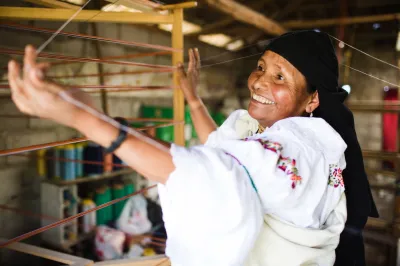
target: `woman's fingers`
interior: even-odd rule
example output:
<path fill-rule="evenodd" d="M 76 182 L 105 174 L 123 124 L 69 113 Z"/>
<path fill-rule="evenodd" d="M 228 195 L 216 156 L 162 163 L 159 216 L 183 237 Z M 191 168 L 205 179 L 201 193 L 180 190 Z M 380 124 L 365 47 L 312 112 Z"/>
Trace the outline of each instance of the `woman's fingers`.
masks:
<path fill-rule="evenodd" d="M 12 94 L 11 95 L 13 101 L 21 112 L 29 114 L 31 113 L 31 111 L 28 107 L 27 102 L 27 97 L 24 91 L 24 85 L 20 77 L 20 68 L 18 64 L 14 61 L 10 61 L 9 63 L 8 72 L 8 78 Z"/>
<path fill-rule="evenodd" d="M 12 94 L 25 94 L 22 82 L 20 75 L 20 67 L 17 62 L 16 62 L 13 60 L 11 60 L 8 65 L 8 78 L 10 87 Z"/>
<path fill-rule="evenodd" d="M 25 49 L 24 62 L 24 75 L 27 75 L 30 70 L 36 66 L 36 51 L 31 45 L 27 45 Z"/>
<path fill-rule="evenodd" d="M 182 79 L 187 77 L 184 67 L 182 63 L 178 63 L 178 65 L 177 70 L 179 79 Z"/>
<path fill-rule="evenodd" d="M 43 73 L 44 75 L 50 67 L 52 65 L 48 62 L 40 62 L 42 63 L 37 63 L 36 68 L 41 70 Z"/>
<path fill-rule="evenodd" d="M 28 74 L 25 81 L 33 88 L 36 89 L 45 89 L 45 87 L 46 83 L 44 79 L 44 75 L 42 70 L 38 68 L 33 68 Z"/>
<path fill-rule="evenodd" d="M 12 99 L 15 104 L 20 111 L 26 114 L 28 114 L 33 115 L 33 113 L 32 111 L 29 107 L 27 98 L 23 95 L 17 95 L 13 94 L 12 97 Z"/>
<path fill-rule="evenodd" d="M 194 54 L 196 62 L 196 68 L 199 69 L 201 68 L 201 63 L 200 54 L 198 48 L 195 48 L 194 50 Z"/>
<path fill-rule="evenodd" d="M 187 75 L 184 69 L 184 67 L 182 63 L 179 63 L 178 66 L 178 70 L 177 68 L 178 74 L 178 76 L 180 87 L 183 91 L 187 90 L 187 86 L 188 84 L 187 79 Z"/>
<path fill-rule="evenodd" d="M 192 49 L 189 49 L 189 60 L 188 71 L 193 71 L 196 67 L 196 57 L 195 59 L 194 53 Z"/>

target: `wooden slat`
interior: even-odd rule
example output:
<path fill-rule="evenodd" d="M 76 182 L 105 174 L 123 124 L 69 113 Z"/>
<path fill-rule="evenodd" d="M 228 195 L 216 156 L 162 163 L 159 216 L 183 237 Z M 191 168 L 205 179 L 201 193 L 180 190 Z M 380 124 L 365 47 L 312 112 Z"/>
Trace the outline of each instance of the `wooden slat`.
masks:
<path fill-rule="evenodd" d="M 256 27 L 271 35 L 280 35 L 286 32 L 286 29 L 275 21 L 251 9 L 246 6 L 232 0 L 205 0 L 209 5 L 219 10 L 232 16 L 237 20 Z"/>
<path fill-rule="evenodd" d="M 182 3 L 166 5 L 162 5 L 157 9 L 164 10 L 181 9 L 193 8 L 197 6 L 197 2 L 186 2 Z"/>
<path fill-rule="evenodd" d="M 397 243 L 397 239 L 394 236 L 387 233 L 379 232 L 375 232 L 367 230 L 365 230 L 364 229 L 363 234 L 364 239 L 368 241 L 368 240 L 377 242 L 381 244 L 390 245 L 388 246 L 396 247 Z"/>
<path fill-rule="evenodd" d="M 145 257 L 134 259 L 128 259 L 118 260 L 99 262 L 94 264 L 94 266 L 170 266 L 171 264 L 169 260 L 166 256 L 162 255 L 158 256 L 150 257 Z"/>
<path fill-rule="evenodd" d="M 385 160 L 383 159 L 392 160 L 396 160 L 400 159 L 400 153 L 392 152 L 379 151 L 363 150 L 362 153 L 364 158 L 371 158 L 380 159 Z"/>
<path fill-rule="evenodd" d="M 75 22 L 102 22 L 119 23 L 142 24 L 169 24 L 173 23 L 173 15 L 148 14 L 144 13 L 120 12 L 100 12 L 97 10 L 83 10 L 72 20 Z M 0 19 L 17 20 L 34 20 L 57 21 L 66 21 L 76 12 L 75 10 L 65 9 L 39 8 L 11 7 L 0 7 Z"/>
<path fill-rule="evenodd" d="M 293 20 L 280 23 L 284 27 L 292 29 L 315 28 L 329 27 L 333 26 L 342 25 L 357 24 L 388 21 L 396 21 L 400 19 L 400 13 L 396 13 L 392 14 L 377 15 L 363 16 L 352 17 L 338 18 L 327 19 L 309 20 Z"/>
<path fill-rule="evenodd" d="M 173 12 L 174 20 L 172 32 L 172 47 L 181 51 L 183 51 L 184 42 L 183 35 L 183 9 L 174 9 Z M 178 72 L 176 70 L 173 74 L 174 89 L 173 100 L 173 113 L 175 121 L 184 121 L 184 104 L 185 102 L 183 93 L 179 86 Z M 185 145 L 184 132 L 184 125 L 176 125 L 174 129 L 174 142 L 179 145 L 183 146 Z M 179 62 L 183 63 L 183 52 L 174 52 L 172 56 L 172 63 L 175 67 Z"/>
<path fill-rule="evenodd" d="M 47 259 L 53 261 L 61 263 L 68 265 L 79 265 L 86 266 L 93 265 L 93 261 L 74 256 L 54 251 L 35 246 L 23 243 L 15 242 L 6 247 L 7 248 L 16 251 Z M 0 243 L 6 242 L 6 239 L 0 239 Z"/>
<path fill-rule="evenodd" d="M 67 3 L 62 1 L 54 0 L 23 0 L 26 2 L 32 3 L 40 6 L 54 8 L 60 8 L 77 10 L 81 7 L 79 6 Z"/>
<path fill-rule="evenodd" d="M 389 224 L 390 223 L 382 219 L 376 218 L 369 218 L 366 225 L 366 228 L 382 229 L 386 229 L 388 226 Z"/>
<path fill-rule="evenodd" d="M 372 175 L 380 174 L 386 176 L 392 177 L 396 177 L 399 175 L 396 172 L 392 171 L 376 169 L 366 168 L 365 170 L 367 174 Z"/>

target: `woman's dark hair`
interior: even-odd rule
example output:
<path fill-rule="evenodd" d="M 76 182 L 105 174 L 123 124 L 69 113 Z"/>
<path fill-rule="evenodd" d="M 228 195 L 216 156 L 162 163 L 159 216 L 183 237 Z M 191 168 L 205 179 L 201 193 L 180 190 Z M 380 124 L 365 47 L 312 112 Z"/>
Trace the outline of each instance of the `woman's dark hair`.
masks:
<path fill-rule="evenodd" d="M 313 85 L 306 80 L 306 89 L 309 94 L 311 94 L 315 92 L 316 90 L 317 92 L 317 87 Z"/>

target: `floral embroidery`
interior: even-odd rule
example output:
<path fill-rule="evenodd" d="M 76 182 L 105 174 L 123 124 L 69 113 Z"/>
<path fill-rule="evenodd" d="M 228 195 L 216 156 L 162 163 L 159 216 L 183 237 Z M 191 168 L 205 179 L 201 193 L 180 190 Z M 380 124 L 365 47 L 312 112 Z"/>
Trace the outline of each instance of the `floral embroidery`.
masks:
<path fill-rule="evenodd" d="M 278 168 L 284 172 L 285 172 L 286 175 L 289 175 L 292 181 L 291 187 L 295 190 L 297 183 L 300 183 L 302 179 L 301 176 L 298 175 L 298 170 L 296 166 L 296 160 L 291 158 L 287 157 L 280 156 L 278 162 Z"/>
<path fill-rule="evenodd" d="M 297 184 L 301 182 L 302 178 L 298 174 L 298 170 L 296 166 L 296 160 L 289 157 L 284 157 L 280 154 L 283 148 L 281 144 L 280 143 L 267 140 L 258 139 L 254 139 L 254 141 L 258 141 L 265 149 L 270 150 L 278 154 L 279 154 L 278 167 L 281 170 L 287 175 L 290 176 L 290 180 L 293 181 L 291 185 L 292 189 L 295 189 Z M 252 139 L 246 138 L 243 140 L 248 141 Z"/>
<path fill-rule="evenodd" d="M 259 139 L 255 139 L 253 140 L 258 142 L 264 147 L 264 148 L 272 151 L 276 153 L 280 152 L 282 149 L 282 148 L 281 144 L 277 142 L 273 142 L 268 140 Z M 254 139 L 252 139 L 246 138 L 245 138 L 244 141 L 250 141 Z"/>
<path fill-rule="evenodd" d="M 344 184 L 342 174 L 342 169 L 339 168 L 337 164 L 330 164 L 329 167 L 329 172 L 328 185 L 332 186 L 335 188 L 339 187 L 344 187 Z"/>
<path fill-rule="evenodd" d="M 282 148 L 281 144 L 276 142 L 272 142 L 268 140 L 264 140 L 258 139 L 258 141 L 264 148 L 272 151 L 276 153 L 282 150 Z"/>

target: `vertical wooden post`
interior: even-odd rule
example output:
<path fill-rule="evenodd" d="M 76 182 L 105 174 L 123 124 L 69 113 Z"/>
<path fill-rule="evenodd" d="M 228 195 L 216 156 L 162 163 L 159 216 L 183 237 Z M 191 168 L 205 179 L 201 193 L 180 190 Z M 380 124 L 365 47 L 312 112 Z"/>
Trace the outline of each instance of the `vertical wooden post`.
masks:
<path fill-rule="evenodd" d="M 183 27 L 182 29 L 183 21 L 183 9 L 174 9 L 173 14 L 174 22 L 173 20 L 172 39 L 172 47 L 176 49 L 181 49 L 182 51 L 176 52 L 178 51 L 173 52 L 172 59 L 172 63 L 175 67 L 179 61 L 183 63 L 183 40 L 184 42 L 183 33 Z M 176 70 L 173 74 L 173 78 L 174 90 L 173 100 L 174 120 L 177 121 L 184 121 L 184 97 L 182 92 L 179 87 L 178 76 Z M 183 146 L 185 145 L 184 134 L 184 124 L 179 124 L 174 126 L 174 142 L 179 145 Z"/>

